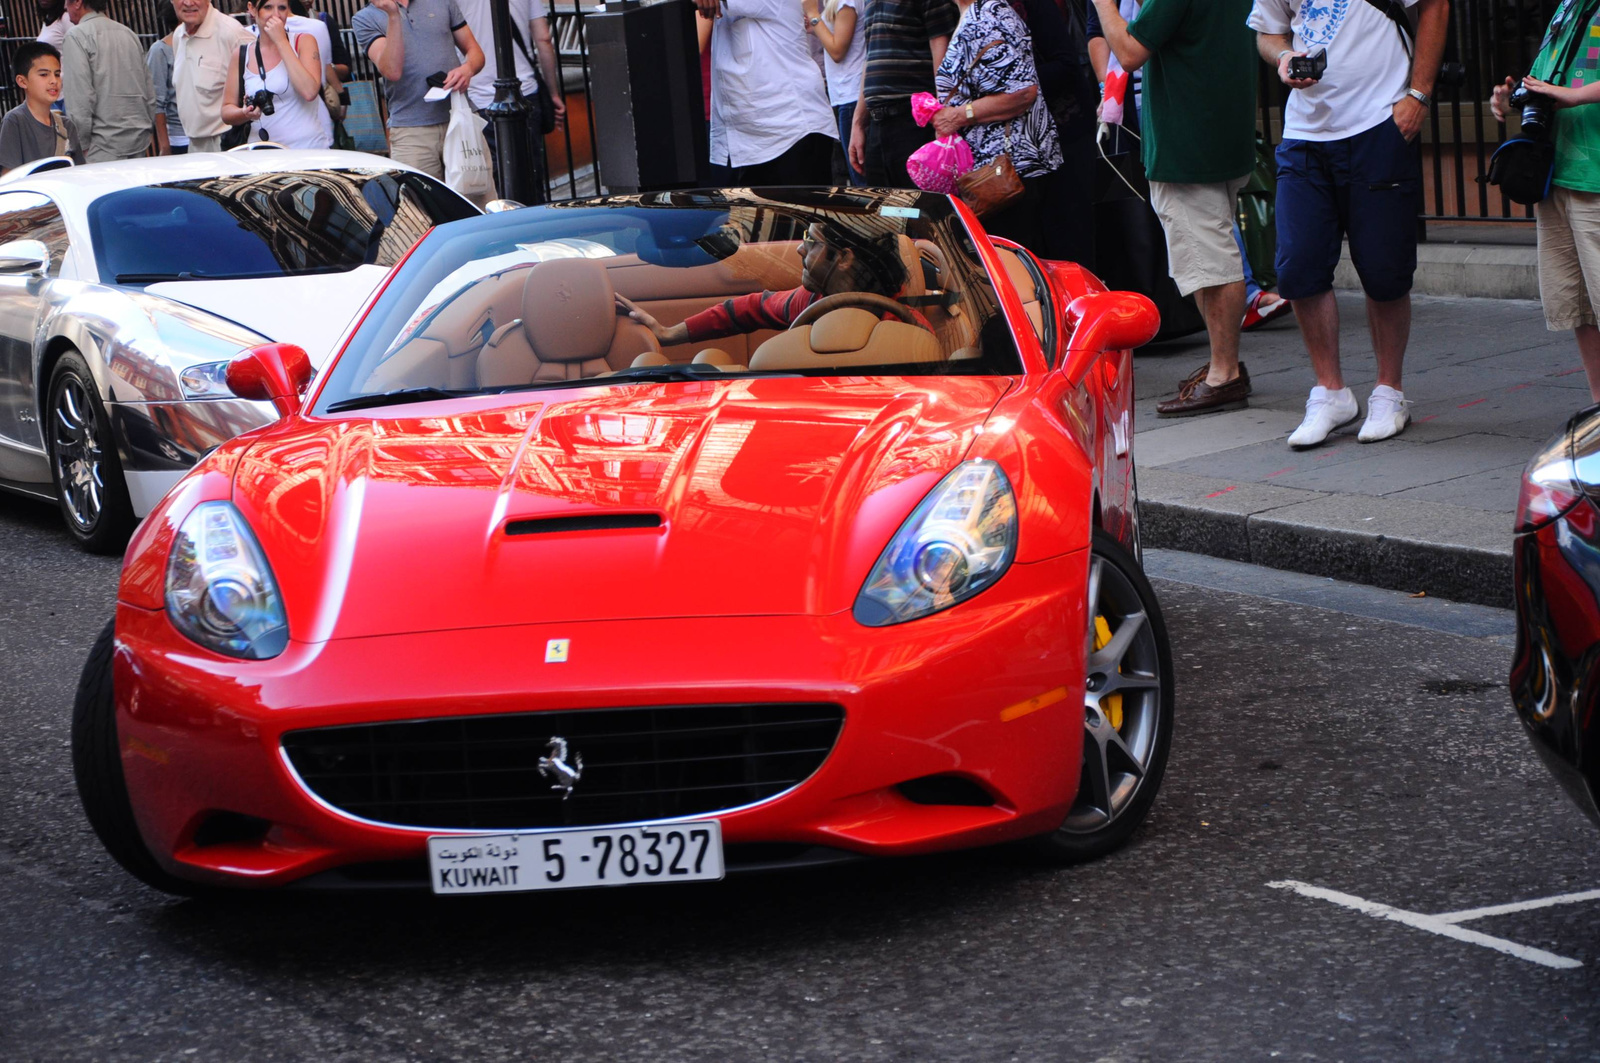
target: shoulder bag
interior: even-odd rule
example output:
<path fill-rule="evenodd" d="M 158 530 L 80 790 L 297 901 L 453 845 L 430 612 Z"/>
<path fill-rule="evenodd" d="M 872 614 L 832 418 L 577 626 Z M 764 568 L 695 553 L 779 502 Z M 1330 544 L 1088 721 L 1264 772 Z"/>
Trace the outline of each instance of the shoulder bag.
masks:
<path fill-rule="evenodd" d="M 1487 172 L 1478 181 L 1498 186 L 1506 198 L 1521 205 L 1534 205 L 1547 198 L 1552 184 L 1556 152 L 1554 129 L 1544 137 L 1519 136 L 1507 140 L 1497 147 L 1491 156 Z M 1561 60 L 1551 72 L 1550 79 L 1565 78 L 1587 35 L 1580 26 L 1573 34 Z"/>
<path fill-rule="evenodd" d="M 231 126 L 221 134 L 220 148 L 226 151 L 249 142 L 251 124 L 247 122 L 235 126 Z M 249 47 L 248 43 L 239 45 L 239 70 L 237 83 L 239 96 L 239 107 L 247 106 L 247 97 L 245 91 L 245 72 Z"/>
<path fill-rule="evenodd" d="M 1010 159 L 1009 123 L 1003 130 L 1007 149 L 982 166 L 977 166 L 957 178 L 957 191 L 963 200 L 980 218 L 997 213 L 1024 196 L 1025 188 Z M 965 84 L 971 91 L 970 76 L 984 55 L 1003 42 L 997 40 L 985 45 L 974 57 L 958 80 L 958 85 Z M 943 102 L 947 107 L 956 90 L 952 89 Z"/>
<path fill-rule="evenodd" d="M 540 133 L 547 135 L 554 131 L 556 117 L 553 97 L 549 86 L 545 85 L 540 67 L 525 43 L 516 21 L 512 19 L 511 30 L 513 41 L 529 63 L 539 87 L 537 95 L 540 123 Z"/>

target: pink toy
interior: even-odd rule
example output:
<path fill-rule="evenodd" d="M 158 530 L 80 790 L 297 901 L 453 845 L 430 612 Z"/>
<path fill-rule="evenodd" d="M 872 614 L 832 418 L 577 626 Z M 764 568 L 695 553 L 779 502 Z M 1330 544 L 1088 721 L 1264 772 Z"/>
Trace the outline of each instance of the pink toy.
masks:
<path fill-rule="evenodd" d="M 918 92 L 911 97 L 911 104 L 912 112 L 915 122 L 919 126 L 926 126 L 933 116 L 942 106 L 939 101 L 933 94 L 926 92 Z"/>
<path fill-rule="evenodd" d="M 910 157 L 907 165 L 908 173 L 918 188 L 928 191 L 947 194 L 955 191 L 957 178 L 973 168 L 973 156 L 965 139 L 959 135 L 939 138 L 915 151 Z"/>

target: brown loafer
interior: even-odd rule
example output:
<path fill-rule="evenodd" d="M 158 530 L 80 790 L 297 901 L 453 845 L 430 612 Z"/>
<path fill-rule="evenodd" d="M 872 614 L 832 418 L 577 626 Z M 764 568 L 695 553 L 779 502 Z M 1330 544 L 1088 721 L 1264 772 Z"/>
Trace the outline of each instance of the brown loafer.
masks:
<path fill-rule="evenodd" d="M 1204 363 L 1179 384 L 1180 395 L 1184 388 L 1203 381 L 1209 371 L 1209 363 Z M 1239 361 L 1239 380 L 1243 381 L 1246 395 L 1253 393 L 1249 373 L 1244 361 Z"/>
<path fill-rule="evenodd" d="M 1200 378 L 1186 381 L 1176 397 L 1157 405 L 1157 414 L 1161 417 L 1184 417 L 1248 407 L 1249 384 L 1243 375 L 1230 382 L 1214 388 L 1206 383 L 1202 374 Z"/>

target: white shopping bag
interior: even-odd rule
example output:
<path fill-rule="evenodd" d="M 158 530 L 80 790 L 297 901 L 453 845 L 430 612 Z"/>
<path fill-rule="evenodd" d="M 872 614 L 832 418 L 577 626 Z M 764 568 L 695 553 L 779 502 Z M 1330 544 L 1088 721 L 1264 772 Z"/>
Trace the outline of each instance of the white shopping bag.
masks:
<path fill-rule="evenodd" d="M 481 206 L 497 197 L 487 144 L 482 131 L 486 122 L 474 112 L 464 92 L 451 92 L 451 117 L 445 134 L 443 151 L 446 185 Z"/>

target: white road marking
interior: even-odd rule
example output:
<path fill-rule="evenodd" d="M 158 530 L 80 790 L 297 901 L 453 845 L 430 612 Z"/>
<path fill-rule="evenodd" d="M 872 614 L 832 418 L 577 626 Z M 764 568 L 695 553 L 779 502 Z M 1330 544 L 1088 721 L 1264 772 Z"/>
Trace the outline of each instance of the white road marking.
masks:
<path fill-rule="evenodd" d="M 1463 928 L 1439 917 L 1405 910 L 1295 880 L 1282 880 L 1266 883 L 1271 888 L 1291 890 L 1300 895 L 1323 900 L 1378 918 L 1389 920 L 1452 939 L 1488 948 L 1529 962 L 1556 969 L 1570 969 L 1582 967 L 1581 961 L 1559 956 L 1549 952 Z"/>
<path fill-rule="evenodd" d="M 1583 892 L 1564 894 L 1533 900 L 1479 908 L 1441 914 L 1433 917 L 1443 922 L 1455 924 L 1484 918 L 1600 899 L 1600 889 Z"/>

